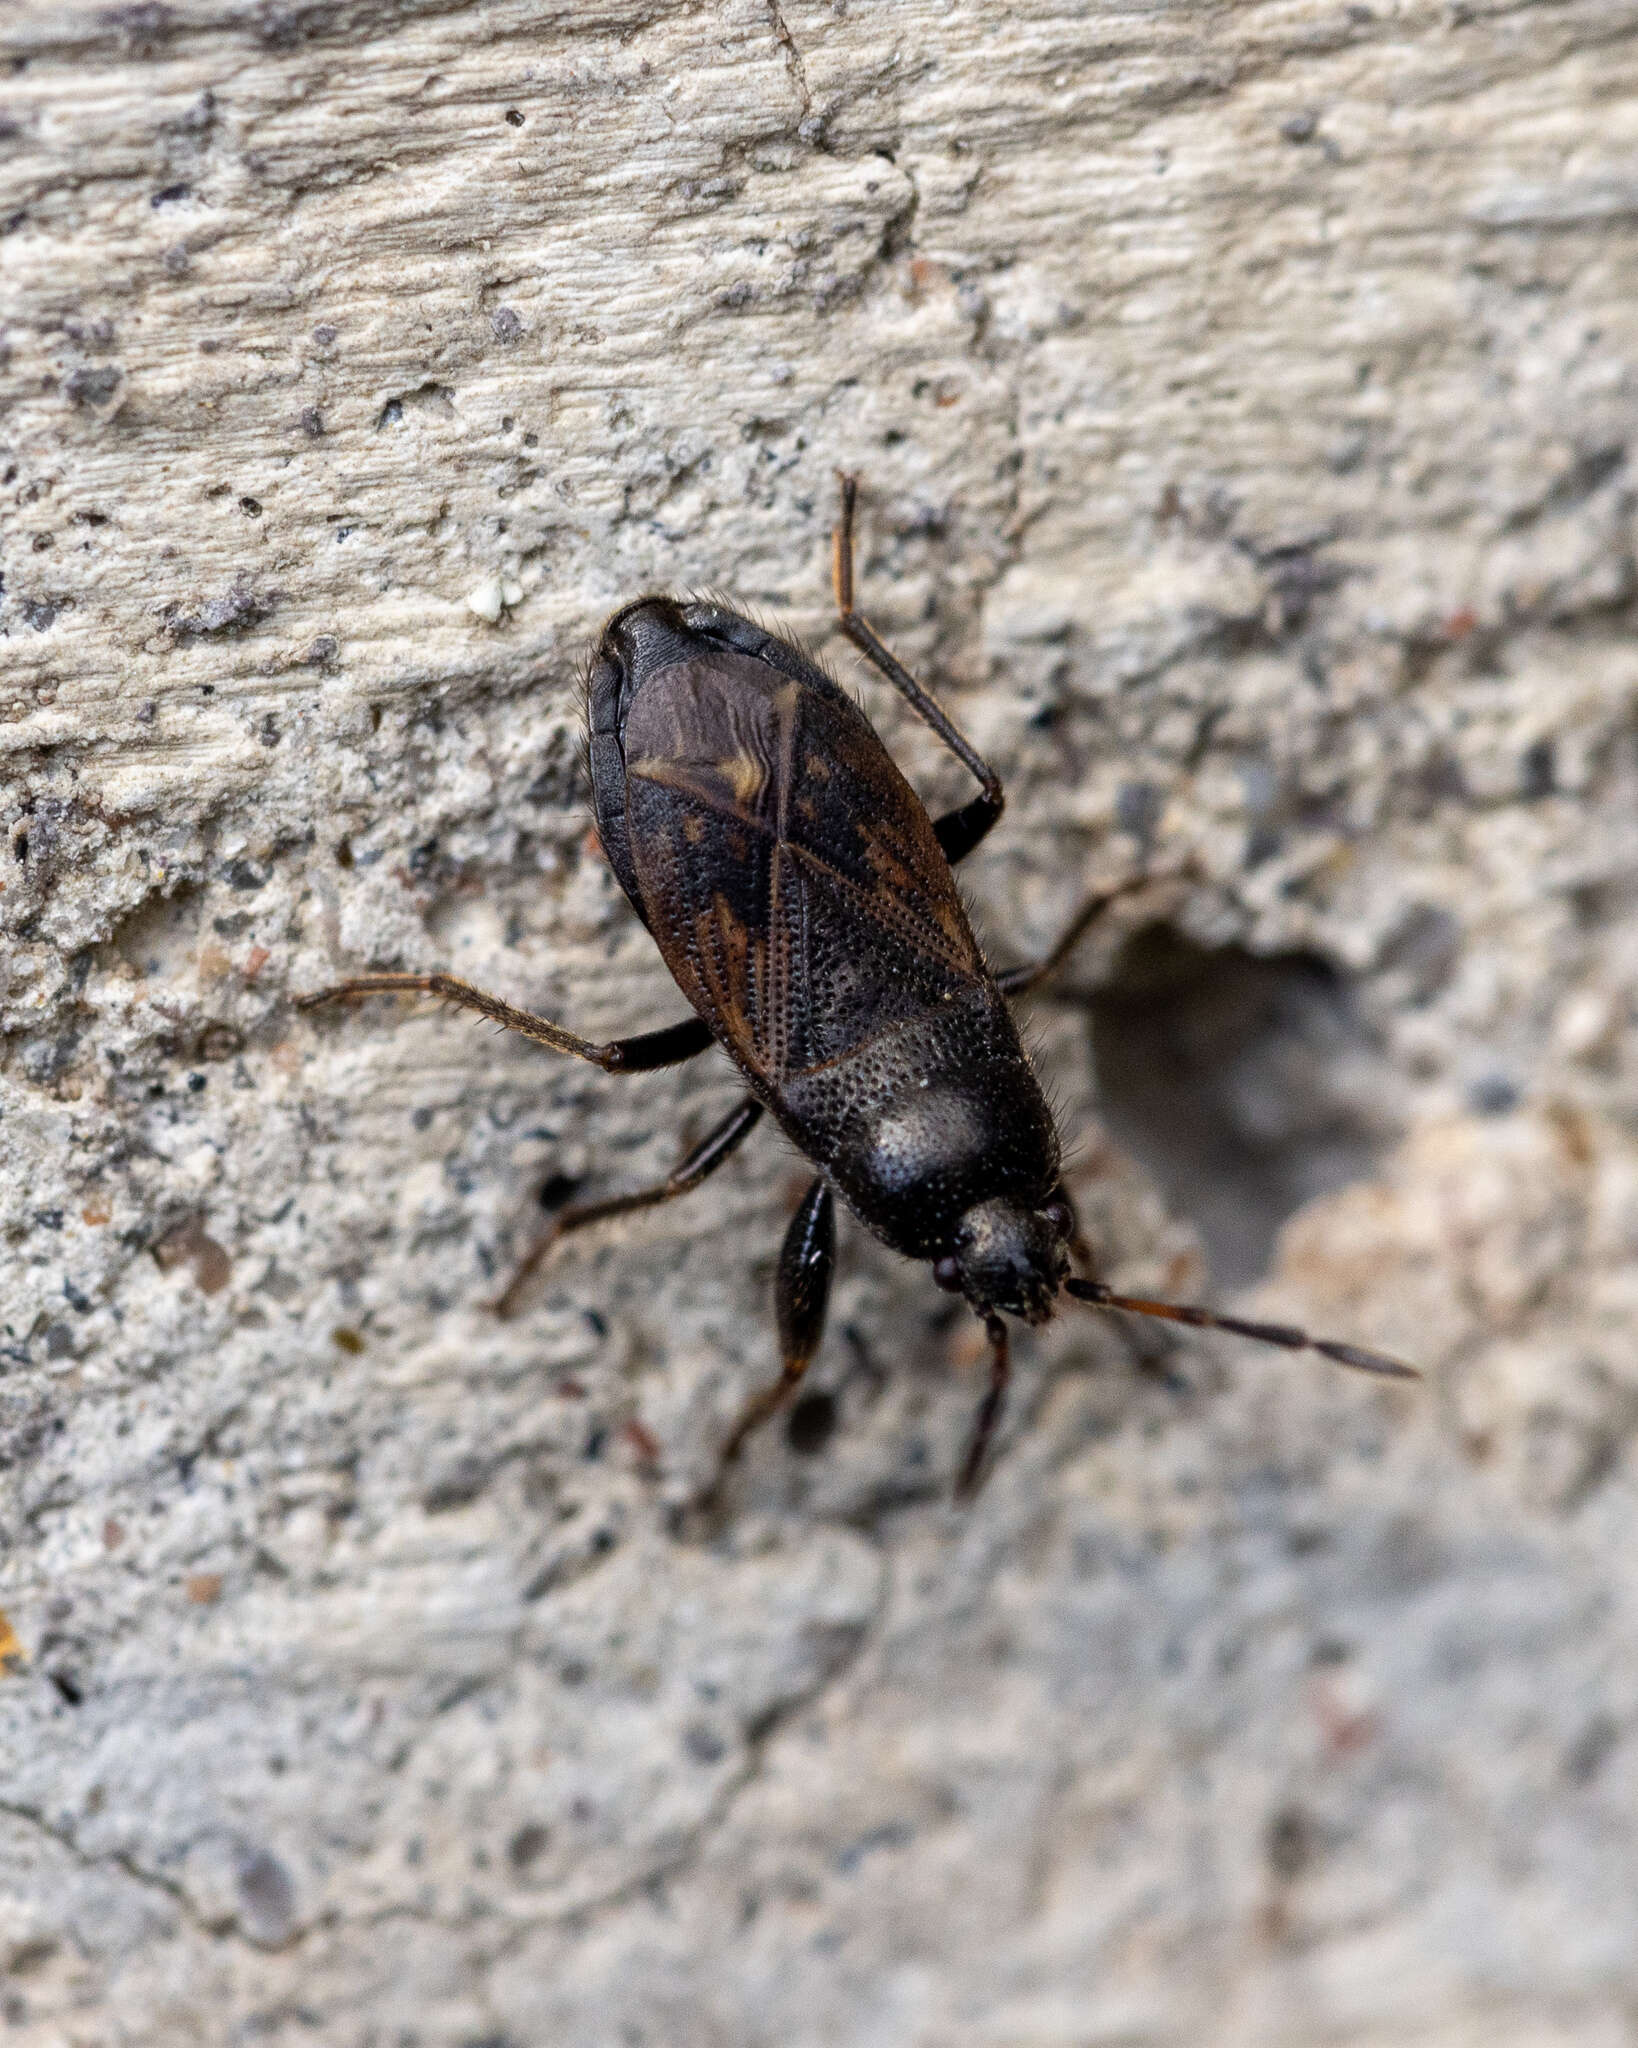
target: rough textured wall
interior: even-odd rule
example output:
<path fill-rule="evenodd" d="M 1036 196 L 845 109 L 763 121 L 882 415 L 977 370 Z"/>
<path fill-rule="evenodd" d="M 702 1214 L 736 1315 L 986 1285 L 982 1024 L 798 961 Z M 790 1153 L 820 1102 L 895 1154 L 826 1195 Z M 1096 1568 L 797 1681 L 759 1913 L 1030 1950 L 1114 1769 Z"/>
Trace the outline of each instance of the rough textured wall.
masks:
<path fill-rule="evenodd" d="M 17 2044 L 1107 2044 L 1614 2044 L 1638 2030 L 1638 1097 L 1638 704 L 1631 443 L 1638 412 L 1638 9 L 1622 0 L 1221 4 L 547 5 L 429 0 L 23 0 L 0 15 L 1 810 L 0 1596 L 18 1650 L 0 1687 L 0 2010 Z M 511 1324 L 484 1307 L 553 1200 L 653 1178 L 733 1099 L 724 1062 L 622 1081 L 411 1004 L 304 1017 L 291 997 L 363 965 L 448 966 L 595 1034 L 670 1020 L 679 1002 L 585 833 L 576 670 L 605 609 L 648 586 L 720 586 L 826 644 L 825 538 L 837 463 L 865 473 L 867 605 L 1009 777 L 1010 810 L 967 882 L 998 959 L 1042 947 L 1088 883 L 1193 861 L 1197 879 L 1136 904 L 1031 1011 L 1106 1272 L 1220 1294 L 1423 1360 L 1408 1394 L 1274 1354 L 1079 1318 L 1019 1342 L 1020 1389 L 991 1486 L 967 1514 L 947 1494 L 980 1373 L 972 1325 L 855 1231 L 799 1447 L 769 1431 L 709 1541 L 671 1523 L 773 1349 L 769 1280 L 797 1163 L 766 1133 L 693 1201 L 567 1248 Z M 962 776 L 877 688 L 869 701 L 929 798 L 961 795 Z"/>

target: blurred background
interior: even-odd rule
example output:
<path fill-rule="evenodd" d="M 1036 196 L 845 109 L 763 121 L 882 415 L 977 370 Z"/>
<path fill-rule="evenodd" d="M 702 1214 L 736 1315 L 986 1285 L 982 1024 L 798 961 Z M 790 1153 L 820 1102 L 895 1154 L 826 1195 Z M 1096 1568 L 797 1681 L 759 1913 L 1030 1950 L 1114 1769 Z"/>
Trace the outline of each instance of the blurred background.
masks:
<path fill-rule="evenodd" d="M 520 5 L 510 0 L 23 0 L 0 17 L 0 574 L 0 2013 L 18 2046 L 319 2042 L 401 2048 L 789 2047 L 1609 2048 L 1638 2039 L 1638 676 L 1632 439 L 1638 415 L 1638 8 L 1622 3 L 939 4 Z M 771 1272 L 800 1165 L 767 1130 L 691 1201 L 574 1241 L 505 1325 L 486 1309 L 549 1210 L 658 1177 L 734 1097 L 725 1061 L 617 1079 L 421 1004 L 299 1015 L 292 998 L 366 966 L 450 969 L 594 1036 L 670 1022 L 680 1001 L 591 839 L 578 762 L 580 669 L 602 616 L 646 588 L 719 588 L 815 644 L 868 707 L 930 804 L 964 796 L 962 773 L 831 633 L 827 549 L 838 464 L 862 473 L 862 603 L 1007 778 L 1008 813 L 961 878 L 998 964 L 1043 949 L 1089 885 L 1191 867 L 1125 902 L 1027 1016 L 1074 1149 L 1070 1177 L 1104 1274 L 1397 1350 L 1428 1370 L 1408 1391 L 1276 1353 L 1078 1314 L 1017 1341 L 1018 1391 L 987 1491 L 957 1512 L 949 1486 L 982 1377 L 982 1333 L 914 1270 L 846 1227 L 830 1334 L 805 1399 L 755 1446 L 714 1535 L 675 1519 L 774 1353 Z"/>

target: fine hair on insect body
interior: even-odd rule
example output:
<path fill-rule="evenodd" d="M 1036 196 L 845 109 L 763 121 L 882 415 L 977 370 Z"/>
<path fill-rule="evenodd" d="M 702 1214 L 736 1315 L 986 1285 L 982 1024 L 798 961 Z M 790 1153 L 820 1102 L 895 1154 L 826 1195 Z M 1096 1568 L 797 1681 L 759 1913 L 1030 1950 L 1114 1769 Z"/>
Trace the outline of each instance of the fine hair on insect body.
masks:
<path fill-rule="evenodd" d="M 714 1491 L 754 1430 L 780 1409 L 820 1347 L 834 1266 L 837 1200 L 888 1247 L 931 1266 L 935 1284 L 965 1301 L 987 1331 L 990 1377 L 959 1469 L 957 1495 L 974 1493 L 1005 1401 L 1010 1368 L 1008 1318 L 1040 1324 L 1063 1300 L 1242 1336 L 1389 1378 L 1416 1378 L 1414 1367 L 1357 1345 L 1198 1307 L 1118 1293 L 1074 1267 L 1087 1258 L 1063 1176 L 1061 1137 L 1008 1005 L 1049 978 L 1103 911 L 1156 878 L 1143 875 L 1089 897 L 1040 961 L 997 971 L 979 949 L 952 872 L 1000 818 L 1004 797 L 999 777 L 853 606 L 855 479 L 843 476 L 832 558 L 838 628 L 976 779 L 979 794 L 935 819 L 928 815 L 857 703 L 797 645 L 720 601 L 647 596 L 619 609 L 604 626 L 587 675 L 588 763 L 597 833 L 616 877 L 694 1012 L 682 1022 L 599 1043 L 446 974 L 367 973 L 301 999 L 303 1007 L 377 993 L 434 995 L 611 1073 L 656 1071 L 720 1045 L 745 1082 L 741 1100 L 657 1185 L 561 1209 L 527 1254 L 495 1307 L 510 1314 L 543 1257 L 566 1235 L 609 1217 L 658 1206 L 701 1186 L 768 1114 L 816 1171 L 786 1230 L 775 1285 L 781 1373 L 748 1400 L 723 1445 Z"/>

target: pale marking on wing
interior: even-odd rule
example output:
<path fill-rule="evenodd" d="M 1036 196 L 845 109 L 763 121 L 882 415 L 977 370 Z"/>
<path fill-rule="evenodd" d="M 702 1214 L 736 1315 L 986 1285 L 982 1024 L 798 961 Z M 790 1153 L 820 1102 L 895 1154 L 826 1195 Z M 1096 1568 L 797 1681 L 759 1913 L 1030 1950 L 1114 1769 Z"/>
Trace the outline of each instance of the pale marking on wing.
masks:
<path fill-rule="evenodd" d="M 753 1072 L 766 1072 L 752 1021 L 751 986 L 754 972 L 753 956 L 762 955 L 765 949 L 750 940 L 749 933 L 720 893 L 715 893 L 710 904 L 697 912 L 694 920 L 696 961 L 690 963 L 692 974 L 725 1027 L 732 1042 Z"/>
<path fill-rule="evenodd" d="M 740 754 L 729 761 L 684 761 L 659 757 L 645 757 L 627 763 L 627 776 L 678 791 L 714 813 L 768 837 L 775 836 L 775 827 L 738 807 L 763 789 L 766 777 L 765 767 Z M 725 801 L 719 790 L 701 782 L 702 772 L 722 775 L 733 787 L 735 801 Z"/>
<path fill-rule="evenodd" d="M 739 753 L 714 764 L 729 783 L 737 803 L 747 806 L 761 792 L 766 780 L 765 766 L 747 753 Z"/>
<path fill-rule="evenodd" d="M 857 829 L 870 869 L 885 886 L 891 898 L 914 917 L 911 907 L 921 901 L 953 947 L 964 948 L 971 936 L 955 893 L 925 895 L 918 890 L 917 847 L 900 842 L 896 844 L 884 832 L 881 820 L 859 822 Z"/>

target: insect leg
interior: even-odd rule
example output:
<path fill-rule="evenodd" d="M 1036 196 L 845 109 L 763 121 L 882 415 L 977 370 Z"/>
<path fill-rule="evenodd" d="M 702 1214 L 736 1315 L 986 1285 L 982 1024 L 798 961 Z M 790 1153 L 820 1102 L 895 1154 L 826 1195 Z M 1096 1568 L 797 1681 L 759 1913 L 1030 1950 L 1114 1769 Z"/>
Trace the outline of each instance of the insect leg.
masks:
<path fill-rule="evenodd" d="M 458 1004 L 553 1049 L 586 1060 L 609 1072 L 647 1071 L 684 1062 L 705 1050 L 713 1042 L 708 1027 L 698 1018 L 623 1039 L 600 1042 L 584 1039 L 556 1024 L 446 974 L 379 973 L 358 977 L 299 999 L 297 1007 L 307 1010 L 344 997 L 377 994 L 425 994 Z"/>
<path fill-rule="evenodd" d="M 990 1346 L 990 1385 L 975 1418 L 956 1487 L 956 1499 L 962 1502 L 970 1501 L 977 1491 L 988 1446 L 1003 1413 L 1010 1376 L 1010 1349 L 1008 1328 L 998 1315 L 990 1314 L 984 1318 Z"/>
<path fill-rule="evenodd" d="M 563 1208 L 530 1248 L 502 1294 L 493 1304 L 494 1312 L 503 1317 L 512 1314 L 526 1283 L 553 1247 L 563 1236 L 605 1218 L 659 1206 L 697 1187 L 739 1147 L 763 1114 L 762 1104 L 747 1096 L 658 1184 L 626 1194 Z"/>
<path fill-rule="evenodd" d="M 719 1477 L 737 1459 L 748 1437 L 776 1412 L 804 1374 L 821 1341 L 834 1266 L 835 1237 L 833 1196 L 825 1182 L 815 1179 L 792 1218 L 781 1250 L 776 1287 L 776 1304 L 782 1363 L 780 1378 L 757 1393 L 747 1403 L 726 1442 L 719 1462 Z"/>
<path fill-rule="evenodd" d="M 833 538 L 833 584 L 839 627 L 845 636 L 897 690 L 981 784 L 981 795 L 934 821 L 935 832 L 947 860 L 954 866 L 977 846 L 1000 816 L 1004 805 L 1004 790 L 1000 779 L 930 695 L 884 645 L 866 620 L 854 608 L 854 527 L 858 479 L 848 474 L 840 477 L 840 517 Z"/>
<path fill-rule="evenodd" d="M 995 979 L 1003 994 L 1010 997 L 1025 993 L 1047 979 L 1061 967 L 1077 943 L 1108 908 L 1125 896 L 1148 886 L 1158 878 L 1139 874 L 1118 885 L 1090 896 L 1079 908 L 1064 931 L 1046 955 L 1037 961 L 997 972 Z"/>

